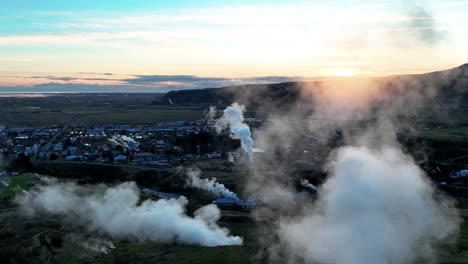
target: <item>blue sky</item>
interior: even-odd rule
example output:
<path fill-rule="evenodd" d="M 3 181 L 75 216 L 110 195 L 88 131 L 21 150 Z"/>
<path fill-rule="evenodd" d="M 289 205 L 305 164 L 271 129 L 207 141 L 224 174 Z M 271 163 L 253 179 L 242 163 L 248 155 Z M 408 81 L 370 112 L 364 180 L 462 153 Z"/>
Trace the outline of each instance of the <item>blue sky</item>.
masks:
<path fill-rule="evenodd" d="M 168 90 L 250 82 L 267 82 L 277 80 L 292 80 L 313 78 L 319 76 L 375 76 L 406 73 L 417 73 L 449 68 L 468 62 L 468 27 L 468 1 L 457 0 L 397 1 L 359 1 L 355 0 L 337 1 L 218 1 L 92 0 L 71 1 L 51 0 L 2 1 L 0 11 L 0 91 L 51 86 L 57 89 L 73 86 L 77 90 L 81 85 L 103 87 L 138 85 L 137 89 Z M 178 79 L 153 78 L 154 82 L 128 82 L 128 78 L 159 76 L 183 76 Z M 183 78 L 187 75 L 193 75 L 204 81 Z M 113 73 L 101 77 L 100 73 Z"/>

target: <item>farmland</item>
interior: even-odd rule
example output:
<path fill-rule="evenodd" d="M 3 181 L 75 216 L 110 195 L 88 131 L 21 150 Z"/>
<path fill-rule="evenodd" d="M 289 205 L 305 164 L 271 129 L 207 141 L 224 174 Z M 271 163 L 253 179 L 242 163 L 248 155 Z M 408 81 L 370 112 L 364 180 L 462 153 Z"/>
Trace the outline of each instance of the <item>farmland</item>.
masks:
<path fill-rule="evenodd" d="M 151 104 L 161 95 L 157 94 L 119 95 L 103 94 L 61 94 L 59 95 L 46 95 L 46 97 L 34 98 L 23 98 L 20 100 L 10 97 L 0 98 L 0 123 L 12 127 L 39 127 L 68 124 L 72 122 L 88 125 L 102 124 L 104 119 L 107 123 L 147 124 L 149 123 L 168 122 L 182 120 L 191 120 L 200 119 L 204 117 L 205 106 L 182 106 Z"/>

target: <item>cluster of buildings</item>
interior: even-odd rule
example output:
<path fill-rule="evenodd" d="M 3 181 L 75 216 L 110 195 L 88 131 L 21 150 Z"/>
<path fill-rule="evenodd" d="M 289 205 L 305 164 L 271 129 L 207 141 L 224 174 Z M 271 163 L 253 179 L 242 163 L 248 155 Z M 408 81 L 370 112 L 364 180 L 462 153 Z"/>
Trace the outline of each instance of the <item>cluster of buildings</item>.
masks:
<path fill-rule="evenodd" d="M 62 127 L 38 128 L 17 128 L 0 125 L 0 152 L 18 155 L 23 154 L 37 160 L 56 160 L 107 163 L 123 163 L 142 166 L 159 167 L 178 165 L 190 160 L 209 159 L 232 158 L 232 153 L 227 152 L 223 153 L 217 150 L 215 146 L 202 146 L 203 144 L 208 145 L 206 138 L 216 136 L 213 120 L 197 120 L 193 121 L 182 121 L 142 126 L 126 124 L 105 124 L 93 126 L 75 125 L 70 125 Z"/>
<path fill-rule="evenodd" d="M 25 155 L 32 156 L 37 155 L 43 146 L 49 142 L 59 133 L 60 129 L 56 127 L 48 128 L 33 128 L 23 127 L 19 128 L 13 127 L 10 128 L 0 124 L 0 152 L 5 152 L 17 154 L 24 153 Z"/>
<path fill-rule="evenodd" d="M 302 199 L 309 199 L 315 196 L 317 192 L 312 192 L 306 189 L 307 191 L 294 192 L 290 192 L 280 195 L 276 195 L 269 197 L 264 197 L 252 199 L 246 199 L 246 200 L 235 197 L 234 198 L 222 197 L 215 200 L 212 203 L 223 209 L 235 209 L 248 210 L 256 208 L 256 207 L 271 203 L 278 199 L 291 199 L 296 201 L 300 201 Z"/>
<path fill-rule="evenodd" d="M 455 179 L 460 178 L 468 177 L 468 170 L 464 169 L 465 170 L 460 170 L 455 172 L 450 175 L 450 177 Z"/>

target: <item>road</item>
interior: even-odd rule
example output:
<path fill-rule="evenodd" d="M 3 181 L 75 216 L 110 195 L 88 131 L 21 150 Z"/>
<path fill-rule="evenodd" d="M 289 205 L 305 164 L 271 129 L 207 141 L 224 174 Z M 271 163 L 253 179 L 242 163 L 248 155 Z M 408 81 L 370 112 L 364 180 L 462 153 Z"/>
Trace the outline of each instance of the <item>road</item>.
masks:
<path fill-rule="evenodd" d="M 39 152 L 44 151 L 46 151 L 51 148 L 52 144 L 58 137 L 62 135 L 63 131 L 64 131 L 68 128 L 68 124 L 67 126 L 61 129 L 58 129 L 58 130 L 55 134 L 52 139 L 51 139 L 44 145 L 40 148 Z"/>

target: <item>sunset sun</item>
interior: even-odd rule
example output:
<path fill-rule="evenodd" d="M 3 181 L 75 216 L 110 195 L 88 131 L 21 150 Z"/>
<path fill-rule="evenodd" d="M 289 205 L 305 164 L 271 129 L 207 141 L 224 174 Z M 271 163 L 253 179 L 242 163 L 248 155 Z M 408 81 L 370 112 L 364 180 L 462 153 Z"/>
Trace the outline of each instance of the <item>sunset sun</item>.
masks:
<path fill-rule="evenodd" d="M 347 77 L 351 77 L 359 74 L 359 72 L 357 69 L 349 67 L 334 67 L 336 68 L 325 69 L 318 72 L 318 75 L 321 76 L 328 76 Z"/>
<path fill-rule="evenodd" d="M 329 75 L 339 76 L 343 76 L 347 77 L 354 76 L 357 74 L 357 70 L 353 68 L 335 68 L 330 71 L 331 74 Z"/>

